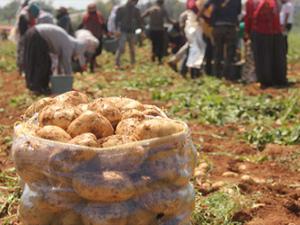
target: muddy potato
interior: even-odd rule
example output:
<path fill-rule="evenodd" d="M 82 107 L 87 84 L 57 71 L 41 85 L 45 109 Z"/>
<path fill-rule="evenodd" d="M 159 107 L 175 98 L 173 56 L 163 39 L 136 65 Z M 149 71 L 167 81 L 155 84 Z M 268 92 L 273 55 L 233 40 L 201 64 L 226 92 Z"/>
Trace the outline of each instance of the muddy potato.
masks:
<path fill-rule="evenodd" d="M 104 204 L 90 203 L 85 207 L 81 213 L 82 215 L 83 224 L 86 225 L 127 225 L 127 221 L 128 213 L 130 213 L 130 207 L 125 204 L 126 203 L 122 203 L 108 204 L 110 205 Z"/>
<path fill-rule="evenodd" d="M 117 146 L 133 142 L 137 141 L 136 140 L 134 137 L 118 135 L 113 135 L 99 140 L 98 142 L 98 146 L 105 148 L 110 147 Z"/>
<path fill-rule="evenodd" d="M 41 207 L 47 208 L 50 212 L 54 212 L 59 213 L 59 212 L 71 210 L 82 204 L 83 204 L 83 200 L 70 188 L 56 188 L 50 189 L 49 187 L 49 190 L 44 192 L 43 199 L 44 205 L 41 205 Z"/>
<path fill-rule="evenodd" d="M 50 125 L 57 126 L 65 130 L 66 130 L 73 120 L 77 118 L 81 113 L 79 110 L 70 106 L 62 105 L 52 105 L 45 107 L 40 113 L 38 118 L 40 127 Z"/>
<path fill-rule="evenodd" d="M 68 142 L 71 144 L 86 146 L 91 147 L 96 147 L 97 145 L 97 139 L 95 135 L 91 133 L 86 133 L 82 134 L 78 136 L 77 136 Z"/>
<path fill-rule="evenodd" d="M 24 116 L 27 118 L 31 117 L 36 113 L 40 112 L 43 108 L 50 105 L 55 104 L 56 100 L 52 98 L 48 97 L 41 99 L 34 103 L 25 111 Z"/>
<path fill-rule="evenodd" d="M 50 155 L 49 164 L 49 182 L 55 186 L 70 187 L 72 186 L 72 182 L 73 174 L 82 167 L 87 166 L 92 167 L 92 161 L 96 156 L 96 152 L 91 150 L 83 149 L 78 149 L 74 150 L 70 149 L 62 149 L 62 150 L 54 152 Z"/>
<path fill-rule="evenodd" d="M 87 112 L 85 111 L 89 111 L 89 105 L 87 104 L 81 104 L 77 106 L 76 105 L 76 109 L 80 111 L 82 113 Z"/>
<path fill-rule="evenodd" d="M 109 98 L 105 98 L 105 100 L 113 103 L 122 113 L 129 110 L 134 109 L 140 110 L 140 111 L 144 110 L 144 106 L 139 102 L 135 100 L 123 97 L 107 97 Z"/>
<path fill-rule="evenodd" d="M 102 99 L 97 99 L 89 105 L 89 109 L 102 115 L 108 119 L 114 127 L 118 124 L 121 119 L 122 116 L 120 111 L 113 103 L 106 101 Z"/>
<path fill-rule="evenodd" d="M 129 110 L 123 113 L 122 116 L 122 120 L 124 120 L 132 118 L 136 118 L 141 120 L 145 119 L 145 114 L 143 112 L 136 109 L 132 109 L 130 110 Z"/>
<path fill-rule="evenodd" d="M 161 137 L 167 136 L 178 133 L 182 131 L 183 131 L 182 125 L 176 121 L 168 119 L 162 118 L 154 118 L 152 119 L 144 120 L 138 125 L 133 133 L 133 137 L 134 136 L 139 140 L 143 140 Z"/>
<path fill-rule="evenodd" d="M 158 180 L 165 181 L 180 186 L 187 185 L 192 175 L 185 167 L 186 162 L 183 157 L 179 156 L 176 151 L 169 151 L 167 152 L 160 152 L 149 158 L 145 164 L 146 171 L 148 175 Z"/>
<path fill-rule="evenodd" d="M 137 127 L 143 120 L 139 118 L 130 118 L 121 121 L 116 128 L 116 135 L 119 135 L 124 136 L 122 135 L 129 136 L 133 136 L 134 133 L 135 135 L 135 131 Z"/>
<path fill-rule="evenodd" d="M 67 130 L 69 134 L 73 137 L 79 136 L 80 135 L 84 133 L 94 133 L 97 138 L 101 138 L 113 135 L 114 131 L 112 126 L 110 122 L 103 116 L 95 112 L 89 111 L 88 111 L 82 114 L 81 115 L 71 123 Z"/>
<path fill-rule="evenodd" d="M 158 225 L 191 225 L 191 211 L 188 211 L 180 213 L 176 215 L 161 218 L 161 219 L 158 223 Z"/>
<path fill-rule="evenodd" d="M 81 215 L 73 211 L 66 211 L 68 212 L 63 212 L 51 225 L 82 225 Z"/>
<path fill-rule="evenodd" d="M 26 184 L 22 195 L 18 212 L 19 216 L 19 218 L 24 225 L 50 225 L 54 216 L 54 213 L 51 213 L 47 208 L 43 208 L 41 207 L 42 197 L 36 193 L 31 191 L 29 187 Z"/>
<path fill-rule="evenodd" d="M 139 197 L 139 204 L 145 209 L 154 213 L 159 214 L 169 215 L 173 215 L 180 211 L 184 209 L 193 207 L 194 197 L 194 192 L 192 184 L 188 184 L 188 185 L 179 189 L 172 187 L 168 187 L 160 188 L 154 191 L 145 194 Z"/>
<path fill-rule="evenodd" d="M 75 91 L 71 91 L 60 95 L 56 97 L 55 96 L 55 100 L 61 104 L 67 104 L 72 106 L 76 106 L 81 104 L 85 104 L 89 103 L 89 99 L 88 98 L 85 94 Z"/>
<path fill-rule="evenodd" d="M 119 202 L 127 200 L 131 198 L 135 194 L 135 190 L 130 178 L 123 173 L 119 172 L 111 171 L 105 171 L 101 174 L 93 173 L 79 173 L 74 176 L 72 183 L 73 183 L 73 187 L 76 192 L 80 196 L 85 199 L 93 201 L 110 202 Z"/>
<path fill-rule="evenodd" d="M 50 140 L 64 142 L 69 142 L 67 141 L 71 140 L 71 136 L 65 131 L 61 128 L 56 126 L 45 126 L 41 128 L 39 128 L 36 132 L 36 133 L 39 137 Z"/>
<path fill-rule="evenodd" d="M 150 212 L 137 207 L 133 209 L 132 209 L 129 216 L 127 225 L 150 225 L 155 224 L 156 218 L 157 215 Z"/>
<path fill-rule="evenodd" d="M 145 109 L 144 111 L 143 109 L 143 114 L 145 115 L 157 117 L 167 118 L 166 114 L 160 109 L 157 107 L 153 105 L 144 105 Z"/>
<path fill-rule="evenodd" d="M 147 157 L 147 155 L 148 149 L 143 148 L 142 146 L 131 145 L 129 146 L 122 146 L 124 147 L 118 149 L 114 149 L 113 154 L 110 150 L 104 151 L 102 153 L 100 157 L 99 155 L 99 163 L 101 170 L 106 171 L 104 170 L 115 171 L 120 171 L 128 173 L 133 173 L 139 171 L 144 162 Z"/>
<path fill-rule="evenodd" d="M 51 149 L 43 147 L 40 143 L 34 140 L 30 140 L 21 138 L 17 138 L 14 142 L 12 146 L 12 157 L 13 157 L 17 173 L 21 177 L 24 182 L 29 183 L 35 183 L 41 185 L 47 182 L 47 178 L 43 171 L 46 170 L 48 159 Z"/>

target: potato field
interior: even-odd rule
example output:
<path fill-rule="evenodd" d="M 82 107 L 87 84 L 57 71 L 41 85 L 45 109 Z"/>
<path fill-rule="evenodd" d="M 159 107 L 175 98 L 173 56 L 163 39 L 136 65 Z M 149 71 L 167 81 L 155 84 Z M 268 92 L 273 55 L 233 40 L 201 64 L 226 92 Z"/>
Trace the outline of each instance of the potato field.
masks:
<path fill-rule="evenodd" d="M 151 62 L 149 45 L 138 49 L 137 64 L 134 68 L 119 70 L 114 69 L 114 55 L 105 52 L 97 59 L 100 65 L 95 74 L 86 73 L 74 75 L 74 90 L 84 93 L 91 99 L 103 97 L 120 96 L 131 98 L 139 101 L 144 104 L 155 105 L 163 109 L 169 117 L 182 120 L 188 124 L 191 130 L 193 142 L 197 149 L 197 158 L 196 167 L 192 181 L 196 190 L 196 204 L 192 220 L 194 225 L 300 225 L 300 83 L 300 35 L 295 33 L 290 36 L 289 71 L 289 80 L 294 84 L 290 87 L 283 89 L 271 89 L 261 90 L 258 84 L 251 84 L 233 83 L 207 76 L 203 76 L 195 80 L 185 79 L 171 70 L 166 63 L 159 66 Z M 13 128 L 15 123 L 20 121 L 20 117 L 30 105 L 46 96 L 35 96 L 26 89 L 24 78 L 18 74 L 15 64 L 15 47 L 13 43 L 1 41 L 0 46 L 0 225 L 15 225 L 20 224 L 17 214 L 23 184 L 17 176 L 11 157 L 11 147 L 13 140 Z M 127 56 L 124 60 L 124 65 L 129 64 Z M 70 134 L 77 132 L 71 129 Z"/>

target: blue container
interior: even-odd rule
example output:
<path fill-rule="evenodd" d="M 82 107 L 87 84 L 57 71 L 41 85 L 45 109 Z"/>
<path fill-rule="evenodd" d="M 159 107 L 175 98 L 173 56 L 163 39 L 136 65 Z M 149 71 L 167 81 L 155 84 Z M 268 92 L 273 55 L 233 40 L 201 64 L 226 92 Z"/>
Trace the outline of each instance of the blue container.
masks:
<path fill-rule="evenodd" d="M 55 75 L 56 76 L 52 76 L 50 81 L 51 83 L 51 90 L 52 94 L 60 94 L 71 91 L 73 86 L 73 76 L 69 76 Z"/>

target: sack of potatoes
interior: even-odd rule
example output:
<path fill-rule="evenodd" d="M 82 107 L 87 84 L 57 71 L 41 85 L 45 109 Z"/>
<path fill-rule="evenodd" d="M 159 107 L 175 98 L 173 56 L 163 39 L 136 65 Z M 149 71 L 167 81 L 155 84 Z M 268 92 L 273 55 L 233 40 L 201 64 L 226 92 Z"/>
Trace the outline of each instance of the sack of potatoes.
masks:
<path fill-rule="evenodd" d="M 23 224 L 38 225 L 75 225 L 131 225 L 190 224 L 189 220 L 194 204 L 194 189 L 190 183 L 195 165 L 196 151 L 192 143 L 187 125 L 183 122 L 170 119 L 161 109 L 153 105 L 146 105 L 132 99 L 121 97 L 111 97 L 92 100 L 83 93 L 72 91 L 53 98 L 45 98 L 38 101 L 29 107 L 15 127 L 15 134 L 12 149 L 12 155 L 18 175 L 24 181 L 25 185 L 19 209 L 20 220 Z"/>

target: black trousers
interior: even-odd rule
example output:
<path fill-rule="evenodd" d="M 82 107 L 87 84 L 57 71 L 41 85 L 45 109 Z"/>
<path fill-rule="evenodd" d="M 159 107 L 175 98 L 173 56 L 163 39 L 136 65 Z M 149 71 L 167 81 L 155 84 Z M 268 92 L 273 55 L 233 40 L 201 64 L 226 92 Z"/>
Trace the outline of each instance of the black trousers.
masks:
<path fill-rule="evenodd" d="M 213 53 L 213 46 L 210 38 L 206 36 L 204 36 L 204 39 L 206 43 L 205 58 L 204 57 L 205 63 L 205 73 L 208 75 L 212 75 L 212 69 Z"/>
<path fill-rule="evenodd" d="M 103 48 L 103 38 L 101 37 L 102 38 L 98 38 L 99 44 L 95 52 L 92 56 L 90 60 L 90 70 L 93 74 L 95 68 L 96 60 L 96 58 L 100 55 L 101 55 Z"/>
<path fill-rule="evenodd" d="M 159 62 L 162 62 L 162 57 L 163 59 L 164 54 L 165 34 L 163 30 L 150 30 L 150 37 L 152 45 L 152 55 L 153 59 L 158 58 Z"/>
<path fill-rule="evenodd" d="M 278 34 L 268 35 L 254 32 L 252 35 L 252 40 L 254 56 L 257 77 L 259 82 L 264 86 L 269 87 L 267 86 L 287 85 L 287 62 L 286 47 L 284 37 L 282 34 Z"/>
<path fill-rule="evenodd" d="M 31 28 L 33 29 L 28 30 L 24 38 L 24 69 L 26 81 L 27 88 L 31 90 L 40 94 L 50 94 L 49 84 L 51 73 L 51 59 L 49 53 L 49 48 L 47 43 L 40 35 L 35 28 Z"/>
<path fill-rule="evenodd" d="M 214 51 L 213 55 L 214 61 L 214 69 L 213 74 L 217 76 L 218 77 L 225 77 L 225 78 L 230 80 L 233 78 L 230 76 L 234 73 L 233 70 L 234 59 L 236 54 L 236 47 L 238 35 L 236 26 L 231 26 L 226 25 L 222 26 L 215 26 L 213 30 L 214 46 Z M 224 59 L 224 66 L 222 66 L 222 62 Z"/>

